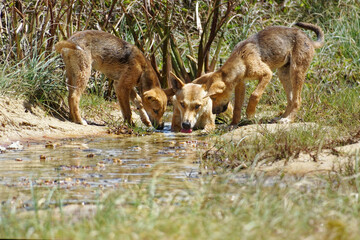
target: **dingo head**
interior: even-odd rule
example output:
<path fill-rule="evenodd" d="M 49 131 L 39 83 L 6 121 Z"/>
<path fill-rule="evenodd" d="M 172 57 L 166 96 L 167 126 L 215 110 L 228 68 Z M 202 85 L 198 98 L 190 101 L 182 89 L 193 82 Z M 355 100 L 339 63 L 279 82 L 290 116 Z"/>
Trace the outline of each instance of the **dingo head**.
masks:
<path fill-rule="evenodd" d="M 163 90 L 161 88 L 157 87 L 144 92 L 142 98 L 143 106 L 148 115 L 153 126 L 157 129 L 163 129 L 164 125 L 163 119 L 162 118 L 167 106 L 167 97 Z"/>
<path fill-rule="evenodd" d="M 199 122 L 200 118 L 208 111 L 211 111 L 212 105 L 211 101 L 209 97 L 207 97 L 206 85 L 201 84 L 197 84 L 191 83 L 185 84 L 179 79 L 175 76 L 171 81 L 172 87 L 175 93 L 174 104 L 174 108 L 177 108 L 181 116 L 172 116 L 175 117 L 179 117 L 180 119 L 179 123 L 182 132 L 190 133 L 194 127 L 203 125 Z M 174 112 L 175 115 L 175 109 Z"/>

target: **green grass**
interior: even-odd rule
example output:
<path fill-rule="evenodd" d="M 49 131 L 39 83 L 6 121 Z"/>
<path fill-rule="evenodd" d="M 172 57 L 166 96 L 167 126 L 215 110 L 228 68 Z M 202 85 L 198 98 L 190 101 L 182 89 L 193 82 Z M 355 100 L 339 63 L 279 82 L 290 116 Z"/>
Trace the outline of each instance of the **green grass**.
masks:
<path fill-rule="evenodd" d="M 6 64 L 0 66 L 0 89 L 1 94 L 5 94 L 10 96 L 22 98 L 32 104 L 40 105 L 51 114 L 61 116 L 64 118 L 64 115 L 67 110 L 65 104 L 66 83 L 62 77 L 62 70 L 59 68 L 60 64 L 59 58 L 53 54 L 46 56 L 43 55 L 34 57 L 28 56 L 18 62 L 9 62 Z"/>
<path fill-rule="evenodd" d="M 74 215 L 63 210 L 60 214 L 52 208 L 48 209 L 39 204 L 36 211 L 23 212 L 19 209 L 13 208 L 10 201 L 2 205 L 0 211 L 0 236 L 7 238 L 25 238 L 98 239 L 303 239 L 307 237 L 314 239 L 356 239 L 360 233 L 358 226 L 360 222 L 360 213 L 358 196 L 360 180 L 358 176 L 358 166 L 359 156 L 355 156 L 348 161 L 357 163 L 356 168 L 352 168 L 351 175 L 332 172 L 329 177 L 297 178 L 282 179 L 274 178 L 272 183 L 270 178 L 259 175 L 249 177 L 247 183 L 238 183 L 235 178 L 236 174 L 230 174 L 203 178 L 198 181 L 191 180 L 185 181 L 181 189 L 171 189 L 165 188 L 161 179 L 154 179 L 150 184 L 132 185 L 125 185 L 98 199 L 96 215 L 74 221 Z M 61 203 L 61 195 L 55 193 L 56 198 L 56 202 Z"/>
<path fill-rule="evenodd" d="M 338 130 L 313 124 L 312 125 L 293 127 L 289 129 L 282 128 L 281 126 L 272 130 L 261 126 L 257 127 L 257 135 L 248 134 L 238 140 L 225 140 L 219 139 L 217 143 L 203 155 L 203 164 L 209 168 L 218 170 L 222 168 L 236 169 L 237 168 L 248 168 L 259 163 L 272 163 L 276 161 L 283 160 L 288 161 L 289 159 L 298 157 L 300 153 L 310 153 L 316 161 L 317 155 L 324 149 L 331 149 L 337 146 L 340 142 L 334 141 L 339 135 Z"/>

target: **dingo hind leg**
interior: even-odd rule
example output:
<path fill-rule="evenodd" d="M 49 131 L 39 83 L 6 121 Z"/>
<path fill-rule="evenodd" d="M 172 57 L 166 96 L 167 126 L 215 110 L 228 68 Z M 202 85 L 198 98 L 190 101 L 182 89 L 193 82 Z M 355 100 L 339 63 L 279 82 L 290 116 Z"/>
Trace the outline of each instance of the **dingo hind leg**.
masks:
<path fill-rule="evenodd" d="M 279 79 L 282 84 L 286 94 L 287 101 L 287 105 L 285 110 L 283 114 L 279 117 L 274 118 L 274 121 L 279 121 L 277 120 L 283 121 L 285 121 L 280 119 L 285 119 L 290 113 L 292 108 L 293 102 L 292 84 L 290 76 L 290 64 L 286 64 L 286 65 L 278 69 L 278 75 Z"/>
<path fill-rule="evenodd" d="M 292 89 L 291 94 L 292 99 L 291 100 L 291 104 L 289 108 L 287 107 L 286 111 L 283 116 L 280 120 L 280 122 L 285 123 L 292 122 L 296 119 L 296 115 L 301 105 L 301 92 L 304 82 L 305 78 L 306 70 L 300 68 L 300 69 L 292 67 L 291 66 L 290 72 L 290 76 Z"/>
<path fill-rule="evenodd" d="M 305 44 L 300 46 L 295 46 L 290 63 L 289 70 L 286 70 L 289 72 L 290 84 L 285 87 L 285 91 L 289 91 L 289 88 L 291 88 L 291 92 L 286 94 L 291 100 L 287 107 L 285 112 L 279 122 L 285 123 L 294 121 L 297 113 L 301 105 L 301 93 L 302 89 L 305 79 L 306 73 L 309 67 L 313 57 L 314 49 L 307 49 Z M 284 77 L 282 81 L 286 81 Z"/>
<path fill-rule="evenodd" d="M 88 124 L 81 117 L 79 106 L 81 96 L 87 85 L 91 72 L 91 61 L 89 56 L 85 52 L 77 50 L 67 49 L 63 49 L 62 53 L 65 64 L 66 72 L 68 80 L 67 82 L 69 91 L 68 100 L 70 111 L 70 118 L 73 122 L 85 125 Z"/>

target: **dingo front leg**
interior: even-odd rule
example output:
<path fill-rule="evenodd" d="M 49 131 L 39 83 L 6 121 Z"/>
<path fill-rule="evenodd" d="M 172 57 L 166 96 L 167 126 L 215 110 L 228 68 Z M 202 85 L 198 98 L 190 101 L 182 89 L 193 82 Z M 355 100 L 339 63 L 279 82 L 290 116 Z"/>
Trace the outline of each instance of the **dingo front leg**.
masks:
<path fill-rule="evenodd" d="M 232 121 L 230 125 L 237 125 L 239 122 L 241 118 L 241 109 L 244 101 L 245 95 L 245 84 L 244 80 L 241 80 L 237 85 L 235 89 L 235 102 L 233 112 L 233 116 Z"/>

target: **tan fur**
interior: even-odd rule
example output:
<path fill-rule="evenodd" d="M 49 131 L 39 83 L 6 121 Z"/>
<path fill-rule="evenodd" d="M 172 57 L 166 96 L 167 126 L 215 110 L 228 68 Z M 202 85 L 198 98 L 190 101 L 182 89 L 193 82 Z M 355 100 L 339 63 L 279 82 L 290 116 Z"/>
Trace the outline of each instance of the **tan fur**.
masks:
<path fill-rule="evenodd" d="M 67 76 L 68 80 L 70 117 L 72 121 L 81 124 L 87 124 L 81 117 L 79 107 L 80 98 L 87 85 L 91 72 L 92 68 L 101 72 L 114 81 L 114 87 L 122 112 L 125 121 L 132 124 L 131 118 L 130 99 L 133 101 L 140 112 L 141 119 L 146 125 L 150 125 L 149 118 L 154 127 L 162 128 L 163 124 L 162 117 L 165 111 L 167 103 L 167 97 L 161 87 L 158 79 L 151 65 L 138 48 L 106 32 L 91 30 L 87 30 L 75 34 L 66 41 L 61 41 L 55 45 L 56 51 L 62 54 L 62 57 L 65 63 Z M 140 97 L 136 91 L 136 87 L 139 87 Z"/>
<path fill-rule="evenodd" d="M 317 36 L 317 41 L 312 41 L 301 29 L 278 26 L 269 27 L 241 42 L 237 45 L 229 58 L 225 63 L 218 71 L 206 74 L 195 80 L 194 83 L 207 84 L 208 95 L 213 101 L 213 113 L 217 114 L 226 110 L 228 104 L 231 97 L 231 93 L 235 88 L 235 102 L 233 114 L 232 125 L 238 124 L 241 117 L 241 108 L 243 104 L 245 95 L 245 80 L 259 80 L 258 85 L 250 97 L 246 112 L 248 118 L 254 117 L 255 113 L 255 109 L 264 91 L 272 76 L 273 70 L 278 69 L 278 76 L 285 90 L 287 98 L 287 106 L 285 111 L 281 117 L 280 122 L 290 122 L 294 120 L 301 104 L 301 92 L 305 77 L 306 72 L 310 65 L 316 48 L 322 47 L 324 43 L 324 35 L 321 29 L 317 26 L 306 23 L 296 23 L 297 26 L 314 31 Z"/>
<path fill-rule="evenodd" d="M 175 76 L 171 80 L 171 84 L 173 89 L 175 93 L 173 100 L 173 104 L 174 108 L 172 122 L 172 131 L 178 132 L 182 129 L 190 130 L 195 129 L 203 129 L 206 131 L 210 131 L 215 129 L 215 114 L 212 113 L 212 102 L 210 97 L 205 97 L 207 94 L 206 85 L 196 84 L 191 83 L 185 84 L 179 79 Z"/>

